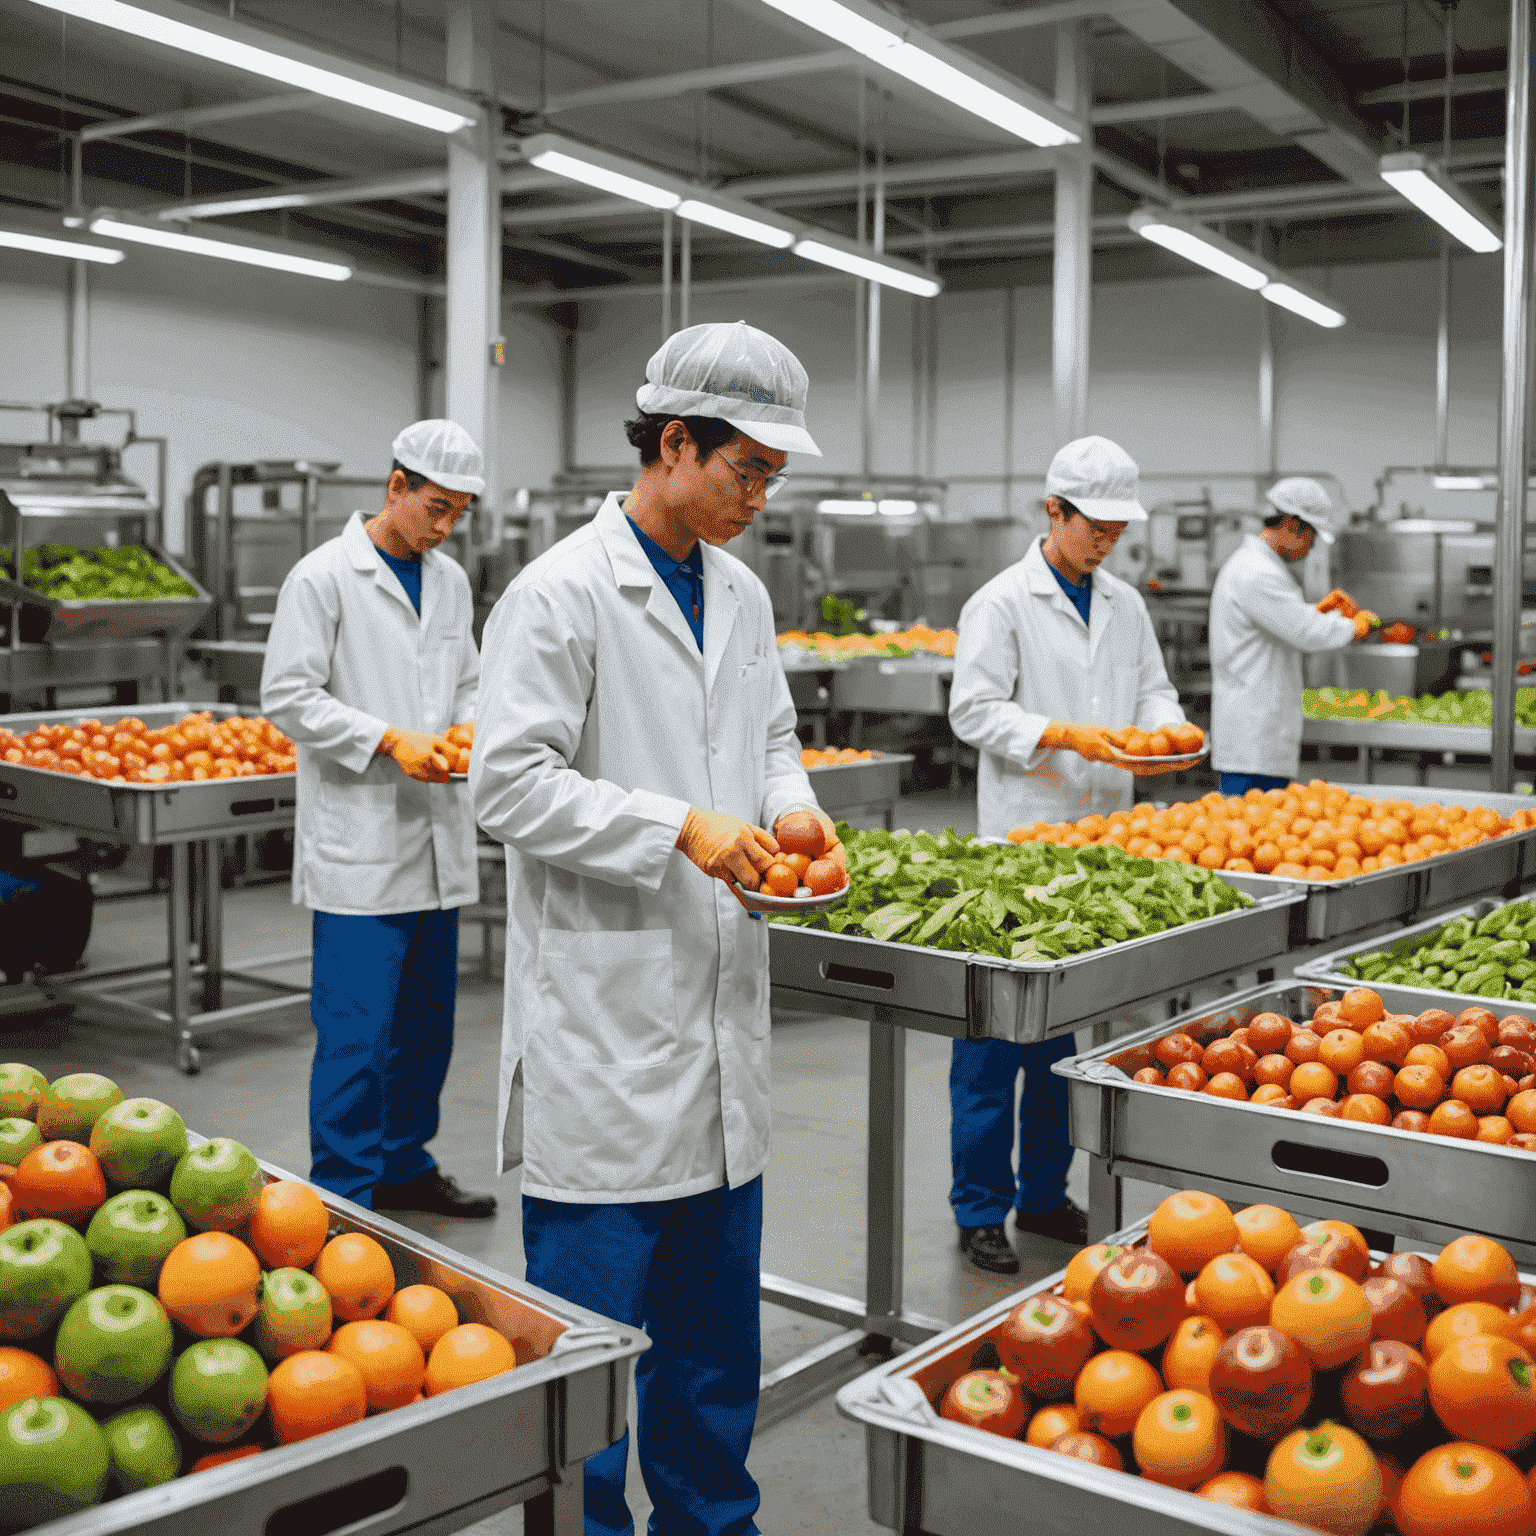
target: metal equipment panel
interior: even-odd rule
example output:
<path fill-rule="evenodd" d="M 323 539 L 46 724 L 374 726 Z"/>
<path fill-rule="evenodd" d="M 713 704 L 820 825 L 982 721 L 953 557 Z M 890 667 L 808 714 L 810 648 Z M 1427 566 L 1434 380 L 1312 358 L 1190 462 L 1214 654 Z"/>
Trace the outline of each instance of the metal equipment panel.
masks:
<path fill-rule="evenodd" d="M 808 769 L 811 784 L 822 810 L 834 816 L 841 811 L 876 805 L 891 806 L 899 796 L 902 771 L 915 760 L 910 754 L 891 753 L 860 761 Z"/>
<path fill-rule="evenodd" d="M 1304 718 L 1302 741 L 1309 744 L 1431 753 L 1449 752 L 1468 755 L 1487 756 L 1491 754 L 1491 727 L 1443 725 L 1414 722 L 1333 717 L 1325 719 Z M 1536 756 L 1536 729 L 1517 727 L 1514 732 L 1516 756 Z"/>
<path fill-rule="evenodd" d="M 856 663 L 834 673 L 832 684 L 832 708 L 837 711 L 947 715 L 953 661 L 921 658 L 898 658 Z"/>

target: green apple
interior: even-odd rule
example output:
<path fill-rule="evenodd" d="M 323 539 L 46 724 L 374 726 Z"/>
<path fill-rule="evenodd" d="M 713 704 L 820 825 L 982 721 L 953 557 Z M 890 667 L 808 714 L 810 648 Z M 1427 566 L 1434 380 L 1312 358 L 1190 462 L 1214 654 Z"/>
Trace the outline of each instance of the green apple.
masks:
<path fill-rule="evenodd" d="M 105 1489 L 111 1462 L 105 1435 L 81 1406 L 61 1398 L 29 1398 L 0 1410 L 0 1529 L 16 1530 L 71 1515 L 98 1503 Z"/>
<path fill-rule="evenodd" d="M 47 1085 L 37 1108 L 37 1123 L 44 1140 L 72 1140 L 88 1145 L 95 1121 L 109 1108 L 123 1101 L 124 1096 L 120 1088 L 108 1078 L 95 1073 L 81 1072 L 64 1076 Z"/>
<path fill-rule="evenodd" d="M 0 1118 L 0 1162 L 16 1167 L 26 1154 L 42 1144 L 42 1136 L 33 1120 L 19 1117 Z"/>
<path fill-rule="evenodd" d="M 187 1130 L 181 1116 L 169 1106 L 151 1098 L 138 1097 L 117 1103 L 104 1111 L 91 1130 L 89 1146 L 101 1163 L 105 1176 L 115 1185 L 133 1188 L 146 1188 L 164 1183 L 188 1148 Z"/>
<path fill-rule="evenodd" d="M 259 1417 L 266 1403 L 267 1372 L 258 1352 L 241 1340 L 231 1339 L 203 1339 L 191 1345 L 177 1359 L 171 1373 L 170 1407 L 184 1430 L 201 1440 L 226 1445 L 240 1437 Z"/>
<path fill-rule="evenodd" d="M 19 1063 L 0 1063 L 0 1115 L 36 1120 L 40 1099 L 48 1086 L 45 1076 L 33 1067 Z"/>
<path fill-rule="evenodd" d="M 264 1275 L 254 1337 L 258 1349 L 268 1360 L 277 1361 L 302 1350 L 322 1350 L 331 1335 L 333 1321 L 330 1297 L 324 1286 L 304 1269 L 280 1268 Z"/>
<path fill-rule="evenodd" d="M 59 1326 L 55 1347 L 55 1367 L 60 1381 L 72 1395 L 88 1403 L 119 1404 L 135 1398 L 155 1383 L 170 1365 L 173 1340 L 170 1320 L 160 1302 L 146 1291 L 130 1285 L 115 1284 L 92 1290 L 72 1305 Z"/>
<path fill-rule="evenodd" d="M 251 1216 L 262 1186 L 261 1170 L 253 1154 L 241 1144 L 229 1138 L 214 1138 L 185 1153 L 178 1162 L 170 1182 L 170 1198 L 192 1228 L 233 1232 Z"/>
<path fill-rule="evenodd" d="M 19 1222 L 0 1233 L 0 1340 L 10 1341 L 30 1338 L 48 1329 L 79 1298 L 91 1288 L 91 1255 L 81 1234 L 60 1221 L 44 1218 Z"/>
<path fill-rule="evenodd" d="M 112 1479 L 124 1494 L 170 1481 L 179 1474 L 181 1462 L 181 1445 L 165 1417 L 154 1407 L 138 1405 L 118 1413 L 101 1427 L 110 1453 Z"/>
<path fill-rule="evenodd" d="M 151 1190 L 127 1190 L 108 1199 L 93 1215 L 84 1236 L 101 1282 L 127 1284 L 153 1291 L 166 1256 L 188 1234 L 180 1214 L 166 1197 Z"/>

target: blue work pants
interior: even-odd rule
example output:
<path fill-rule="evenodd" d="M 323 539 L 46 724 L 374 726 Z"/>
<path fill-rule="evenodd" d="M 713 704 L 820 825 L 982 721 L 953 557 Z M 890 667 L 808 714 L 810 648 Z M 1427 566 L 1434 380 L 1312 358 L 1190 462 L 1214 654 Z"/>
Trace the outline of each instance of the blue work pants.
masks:
<path fill-rule="evenodd" d="M 1003 1224 L 1011 1204 L 1022 1215 L 1037 1215 L 1059 1207 L 1066 1198 L 1066 1179 L 1074 1151 L 1069 1138 L 1068 1083 L 1049 1068 L 1076 1051 L 1071 1033 L 1027 1046 L 993 1040 L 954 1040 L 950 1073 L 952 1176 L 951 1202 L 958 1226 L 968 1229 Z M 1021 1066 L 1026 1074 L 1018 1110 L 1018 1173 L 1014 1173 L 1014 1087 Z"/>
<path fill-rule="evenodd" d="M 311 1013 L 318 1034 L 310 1087 L 311 1180 L 318 1185 L 371 1209 L 374 1184 L 403 1184 L 437 1166 L 424 1145 L 438 1133 L 440 1093 L 452 1054 L 458 951 L 458 909 L 375 916 L 314 913 Z"/>
<path fill-rule="evenodd" d="M 673 1200 L 592 1206 L 523 1196 L 524 1243 L 529 1283 L 646 1333 L 653 1342 L 636 1367 L 639 1460 L 653 1509 L 648 1529 L 655 1536 L 755 1536 L 759 1491 L 746 1466 L 757 1408 L 761 1364 L 759 1287 L 762 1220 L 762 1177 L 736 1189 L 721 1188 Z M 634 1528 L 624 1494 L 629 1432 L 618 1444 L 585 1462 L 585 1536 L 630 1536 Z"/>
<path fill-rule="evenodd" d="M 1250 789 L 1255 788 L 1264 791 L 1275 788 L 1284 789 L 1292 781 L 1285 776 L 1250 773 L 1239 773 L 1217 772 L 1219 792 L 1224 796 L 1242 796 Z"/>

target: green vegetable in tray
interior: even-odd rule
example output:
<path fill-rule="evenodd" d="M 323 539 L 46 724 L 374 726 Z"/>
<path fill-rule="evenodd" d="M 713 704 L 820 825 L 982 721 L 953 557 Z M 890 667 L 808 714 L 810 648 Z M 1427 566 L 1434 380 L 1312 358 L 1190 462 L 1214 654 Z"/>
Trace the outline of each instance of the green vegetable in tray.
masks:
<path fill-rule="evenodd" d="M 842 906 L 812 913 L 775 917 L 771 921 L 927 947 L 984 954 L 1012 960 L 1046 962 L 1098 949 L 1253 905 L 1252 899 L 1212 871 L 1174 861 L 1134 858 L 1115 847 L 1067 848 L 1049 844 L 995 845 L 977 843 L 949 829 L 943 835 L 855 831 L 841 824 L 838 831 L 848 854 L 850 890 Z"/>
<path fill-rule="evenodd" d="M 1344 973 L 1367 984 L 1383 983 L 1435 988 L 1464 995 L 1536 1001 L 1536 960 L 1531 953 L 1536 936 L 1536 900 L 1524 899 L 1496 908 L 1477 921 L 1465 916 L 1450 921 L 1432 937 L 1362 954 L 1343 964 Z"/>
<path fill-rule="evenodd" d="M 23 549 L 21 583 L 42 595 L 62 601 L 96 600 L 127 601 L 173 597 L 196 598 L 197 590 L 168 567 L 138 546 L 78 548 L 60 545 L 46 544 Z M 0 574 L 15 579 L 14 562 L 10 548 L 0 548 Z"/>
<path fill-rule="evenodd" d="M 1303 714 L 1312 719 L 1364 719 L 1425 724 L 1489 728 L 1492 718 L 1491 693 L 1478 690 L 1454 690 L 1440 695 L 1424 694 L 1416 698 L 1374 691 L 1323 688 L 1303 690 Z M 1524 687 L 1517 690 L 1516 723 L 1525 727 L 1536 726 L 1536 688 Z"/>

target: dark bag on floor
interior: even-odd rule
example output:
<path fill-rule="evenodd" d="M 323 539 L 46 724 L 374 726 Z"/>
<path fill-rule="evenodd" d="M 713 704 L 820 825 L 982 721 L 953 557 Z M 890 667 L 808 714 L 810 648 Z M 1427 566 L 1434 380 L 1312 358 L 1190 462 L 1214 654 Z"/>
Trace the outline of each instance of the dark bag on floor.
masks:
<path fill-rule="evenodd" d="M 37 861 L 25 861 L 0 870 L 0 969 L 7 983 L 16 984 L 33 968 L 54 974 L 71 970 L 84 954 L 91 933 L 94 899 L 92 888 L 84 879 Z"/>

